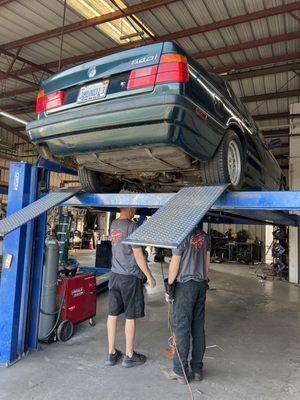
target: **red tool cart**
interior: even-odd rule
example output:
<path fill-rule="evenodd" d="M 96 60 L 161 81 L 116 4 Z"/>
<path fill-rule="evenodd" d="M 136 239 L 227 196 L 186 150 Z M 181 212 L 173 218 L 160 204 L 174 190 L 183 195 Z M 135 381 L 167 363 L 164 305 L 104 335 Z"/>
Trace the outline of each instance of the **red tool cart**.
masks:
<path fill-rule="evenodd" d="M 94 318 L 96 314 L 96 276 L 92 273 L 80 273 L 72 277 L 64 277 L 58 279 L 57 300 L 57 309 L 61 309 L 60 318 L 60 322 L 57 329 L 57 339 L 61 341 L 67 341 L 72 337 L 74 330 L 74 324 L 84 321 L 88 319 L 91 326 L 95 326 Z"/>

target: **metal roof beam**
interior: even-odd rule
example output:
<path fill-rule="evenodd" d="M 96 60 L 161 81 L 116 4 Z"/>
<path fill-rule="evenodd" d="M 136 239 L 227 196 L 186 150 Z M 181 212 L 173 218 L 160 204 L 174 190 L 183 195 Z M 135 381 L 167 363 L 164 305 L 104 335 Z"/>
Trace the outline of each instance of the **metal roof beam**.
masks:
<path fill-rule="evenodd" d="M 298 70 L 300 69 L 300 62 L 296 62 L 298 63 L 293 63 L 265 68 L 261 68 L 249 71 L 242 72 L 236 73 L 230 73 L 227 75 L 222 76 L 222 78 L 228 81 L 234 80 L 245 79 L 255 77 L 262 76 L 279 73 Z"/>
<path fill-rule="evenodd" d="M 31 102 L 21 102 L 20 104 L 12 103 L 6 104 L 2 106 L 0 106 L 1 110 L 9 112 L 21 112 L 19 111 L 25 112 L 30 110 L 31 112 L 34 108 L 36 103 L 35 101 Z"/>
<path fill-rule="evenodd" d="M 161 40 L 172 40 L 207 32 L 228 27 L 230 26 L 248 22 L 284 13 L 294 11 L 300 9 L 300 1 L 295 2 L 290 4 L 274 7 L 250 13 L 245 14 L 219 21 L 200 26 L 187 29 L 181 31 L 163 35 L 158 38 Z M 294 8 L 292 10 L 288 8 Z"/>
<path fill-rule="evenodd" d="M 16 58 L 18 60 L 29 65 L 33 68 L 35 68 L 35 71 L 43 71 L 49 73 L 54 73 L 45 65 L 43 65 L 37 64 L 18 55 Z M 15 56 L 15 54 L 11 52 L 4 49 L 0 46 L 0 55 L 2 51 L 2 53 L 12 58 L 16 57 Z"/>
<path fill-rule="evenodd" d="M 274 157 L 278 160 L 289 160 L 289 155 L 287 154 L 282 154 L 280 155 L 274 155 Z"/>
<path fill-rule="evenodd" d="M 128 7 L 122 10 L 118 10 L 95 17 L 70 24 L 64 26 L 64 34 L 70 33 L 75 31 L 84 29 L 101 24 L 105 23 L 128 16 L 156 8 L 159 7 L 164 6 L 179 0 L 151 0 Z M 59 27 L 54 29 L 34 35 L 27 37 L 8 43 L 4 44 L 0 47 L 6 50 L 15 48 L 20 46 L 24 46 L 43 40 L 59 36 L 61 35 L 61 27 Z M 300 6 L 295 8 L 297 2 L 291 4 L 295 7 L 288 7 L 285 12 L 293 11 L 299 9 Z"/>
<path fill-rule="evenodd" d="M 274 130 L 270 130 L 262 131 L 262 132 L 265 137 L 277 137 L 284 136 L 288 137 L 289 135 L 289 130 L 288 128 L 286 129 Z"/>
<path fill-rule="evenodd" d="M 26 142 L 29 142 L 28 136 L 25 134 L 19 131 L 14 130 L 13 128 L 6 124 L 0 121 L 0 128 L 1 128 L 16 136 L 17 136 Z"/>
<path fill-rule="evenodd" d="M 286 33 L 270 37 L 253 40 L 248 42 L 240 43 L 220 48 L 213 49 L 193 54 L 193 57 L 197 59 L 201 59 L 220 55 L 248 49 L 255 48 L 261 46 L 269 45 L 280 42 L 284 41 L 295 40 L 300 38 L 300 31 L 296 31 L 294 32 Z"/>
<path fill-rule="evenodd" d="M 27 88 L 23 88 L 9 91 L 4 93 L 0 93 L 0 99 L 8 98 L 13 97 L 24 94 L 36 92 L 37 90 L 37 88 L 35 87 L 25 87 Z"/>
<path fill-rule="evenodd" d="M 290 116 L 291 115 L 287 112 L 283 112 L 281 113 L 273 113 L 257 115 L 252 115 L 255 121 L 273 120 L 282 119 L 288 119 Z"/>
<path fill-rule="evenodd" d="M 300 52 L 293 52 L 295 53 L 284 54 L 276 56 L 264 58 L 262 58 L 254 60 L 250 60 L 246 62 L 239 63 L 216 67 L 211 68 L 210 71 L 215 73 L 218 74 L 234 71 L 252 68 L 253 67 L 262 66 L 284 62 L 293 60 L 297 59 L 300 60 Z"/>
<path fill-rule="evenodd" d="M 241 97 L 240 100 L 243 102 L 255 102 L 283 98 L 296 97 L 300 96 L 300 89 L 295 89 L 297 90 L 292 90 L 279 92 L 262 94 L 263 95 L 257 95 Z"/>

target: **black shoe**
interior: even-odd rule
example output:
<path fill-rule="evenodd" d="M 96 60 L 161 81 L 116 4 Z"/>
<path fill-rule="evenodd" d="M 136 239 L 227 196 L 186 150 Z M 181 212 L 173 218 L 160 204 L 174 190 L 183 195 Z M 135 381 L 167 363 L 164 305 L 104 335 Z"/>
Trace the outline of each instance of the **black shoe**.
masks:
<path fill-rule="evenodd" d="M 113 366 L 119 362 L 122 356 L 122 352 L 116 349 L 114 354 L 108 354 L 105 363 L 106 366 Z"/>
<path fill-rule="evenodd" d="M 203 372 L 201 369 L 200 371 L 195 373 L 193 371 L 191 374 L 191 379 L 194 381 L 202 381 L 203 379 Z"/>
<path fill-rule="evenodd" d="M 125 355 L 123 359 L 122 366 L 126 368 L 128 368 L 138 366 L 144 364 L 146 361 L 146 356 L 135 352 L 133 352 L 133 354 L 131 358 L 130 357 Z"/>

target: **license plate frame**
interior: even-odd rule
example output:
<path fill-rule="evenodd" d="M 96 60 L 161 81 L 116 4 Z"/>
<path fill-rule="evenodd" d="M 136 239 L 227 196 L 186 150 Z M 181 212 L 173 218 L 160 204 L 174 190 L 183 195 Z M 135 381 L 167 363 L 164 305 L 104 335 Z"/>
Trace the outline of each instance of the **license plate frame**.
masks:
<path fill-rule="evenodd" d="M 103 80 L 103 81 L 95 83 L 81 87 L 79 92 L 77 98 L 76 102 L 79 104 L 87 103 L 95 101 L 102 99 L 106 97 L 109 81 L 110 80 Z"/>

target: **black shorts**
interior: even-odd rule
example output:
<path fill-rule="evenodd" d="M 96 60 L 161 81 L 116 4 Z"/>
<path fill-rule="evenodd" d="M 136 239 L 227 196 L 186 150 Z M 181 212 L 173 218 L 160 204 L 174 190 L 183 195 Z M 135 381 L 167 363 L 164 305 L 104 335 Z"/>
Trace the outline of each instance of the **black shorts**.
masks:
<path fill-rule="evenodd" d="M 130 275 L 124 275 L 120 274 L 112 273 L 109 282 L 109 307 L 108 314 L 112 316 L 117 316 L 125 312 L 126 319 L 134 319 L 144 317 L 144 304 L 143 281 L 137 277 Z"/>

